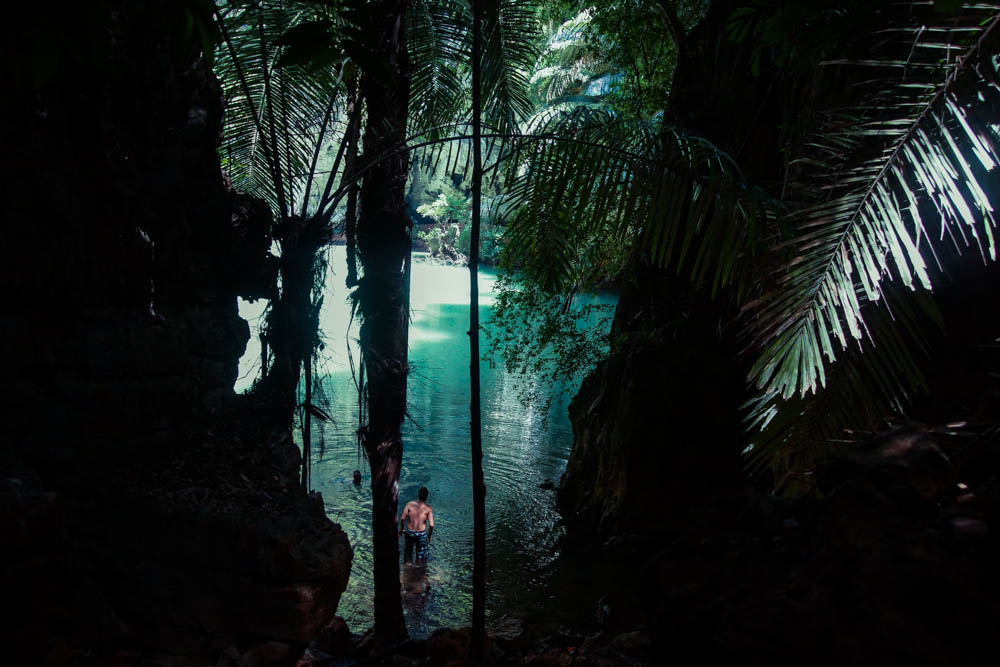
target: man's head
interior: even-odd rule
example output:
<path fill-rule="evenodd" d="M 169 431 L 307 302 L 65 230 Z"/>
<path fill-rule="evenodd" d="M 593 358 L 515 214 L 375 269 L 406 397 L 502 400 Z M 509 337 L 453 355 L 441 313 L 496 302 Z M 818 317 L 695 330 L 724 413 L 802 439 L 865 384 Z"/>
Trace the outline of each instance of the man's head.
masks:
<path fill-rule="evenodd" d="M 418 498 L 421 502 L 425 502 L 428 497 L 428 492 L 427 488 L 422 486 L 418 492 Z"/>

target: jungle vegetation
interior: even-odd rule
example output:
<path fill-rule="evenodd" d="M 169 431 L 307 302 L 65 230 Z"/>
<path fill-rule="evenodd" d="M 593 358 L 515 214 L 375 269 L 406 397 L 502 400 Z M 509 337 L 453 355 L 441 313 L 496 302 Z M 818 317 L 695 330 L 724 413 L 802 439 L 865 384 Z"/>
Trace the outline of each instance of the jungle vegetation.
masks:
<path fill-rule="evenodd" d="M 710 293 L 728 315 L 723 325 L 738 332 L 747 374 L 746 441 L 742 443 L 750 470 L 771 470 L 778 484 L 807 469 L 823 453 L 848 445 L 845 429 L 876 429 L 903 415 L 924 384 L 922 365 L 929 353 L 922 333 L 934 311 L 929 290 L 959 261 L 993 262 L 1000 105 L 999 4 L 945 0 L 883 3 L 822 0 L 650 0 L 610 4 L 568 0 L 217 1 L 213 22 L 192 19 L 191 31 L 211 46 L 227 104 L 221 159 L 235 187 L 268 201 L 274 215 L 273 238 L 280 248 L 281 284 L 269 303 L 261 391 L 271 391 L 287 415 L 301 414 L 307 462 L 310 418 L 324 416 L 311 402 L 322 277 L 322 248 L 342 231 L 348 247 L 347 279 L 362 323 L 362 424 L 359 440 L 373 472 L 376 640 L 389 644 L 406 636 L 399 602 L 394 489 L 404 451 L 399 429 L 405 414 L 410 251 L 415 234 L 404 197 L 411 168 L 472 171 L 469 213 L 461 211 L 466 192 L 444 192 L 419 213 L 468 229 L 470 269 L 475 276 L 482 214 L 500 242 L 499 263 L 506 275 L 499 316 L 526 319 L 536 327 L 528 338 L 496 342 L 513 366 L 527 368 L 555 349 L 557 374 L 578 372 L 571 359 L 595 360 L 569 341 L 575 294 L 612 281 L 626 289 L 637 265 L 674 273 L 692 290 Z M 764 100 L 756 105 L 713 109 L 711 97 L 721 85 L 731 97 Z M 719 52 L 735 54 L 711 80 L 691 80 Z M 739 119 L 745 135 L 727 132 L 727 117 Z"/>

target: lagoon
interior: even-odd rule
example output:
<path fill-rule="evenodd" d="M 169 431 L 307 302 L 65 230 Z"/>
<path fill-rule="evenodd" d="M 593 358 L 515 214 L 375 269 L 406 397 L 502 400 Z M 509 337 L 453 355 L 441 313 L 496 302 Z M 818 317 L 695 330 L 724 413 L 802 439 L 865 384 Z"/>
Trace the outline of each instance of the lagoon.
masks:
<path fill-rule="evenodd" d="M 426 574 L 414 587 L 410 570 L 404 570 L 404 608 L 411 637 L 425 637 L 435 628 L 468 626 L 471 617 L 472 513 L 469 397 L 468 268 L 436 264 L 416 253 L 412 269 L 407 418 L 403 429 L 404 451 L 400 485 L 400 505 L 415 498 L 420 485 L 427 486 L 435 515 L 435 528 Z M 560 541 L 564 534 L 553 491 L 539 487 L 546 479 L 557 482 L 565 468 L 573 440 L 567 407 L 582 378 L 554 387 L 525 387 L 535 380 L 507 373 L 501 359 L 480 361 L 485 479 L 487 486 L 487 621 L 506 615 L 525 618 L 542 614 L 561 597 L 554 582 L 565 582 L 571 563 L 561 555 Z M 320 325 L 324 343 L 319 371 L 324 403 L 317 401 L 335 421 L 313 423 L 312 487 L 322 494 L 328 516 L 343 527 L 355 549 L 352 574 L 338 611 L 355 633 L 372 626 L 372 571 L 370 475 L 357 445 L 358 404 L 352 364 L 358 364 L 358 323 L 353 321 L 344 283 L 345 248 L 333 247 Z M 480 322 L 488 322 L 493 307 L 495 272 L 484 268 L 479 277 Z M 259 345 L 254 334 L 242 363 L 238 391 L 249 387 L 259 363 Z M 524 404 L 519 397 L 525 388 L 553 393 L 551 404 Z M 241 303 L 241 313 L 254 327 L 263 304 Z M 615 304 L 613 293 L 582 296 L 589 303 Z M 359 468 L 363 475 L 362 486 L 354 486 L 351 473 Z"/>

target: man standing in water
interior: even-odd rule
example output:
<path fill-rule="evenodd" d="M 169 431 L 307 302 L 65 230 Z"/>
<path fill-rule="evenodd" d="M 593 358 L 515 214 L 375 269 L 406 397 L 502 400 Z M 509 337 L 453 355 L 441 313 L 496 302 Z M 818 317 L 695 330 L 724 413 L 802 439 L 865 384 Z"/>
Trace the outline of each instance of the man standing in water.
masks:
<path fill-rule="evenodd" d="M 418 500 L 407 503 L 400 519 L 400 535 L 405 535 L 404 562 L 408 563 L 412 562 L 412 555 L 415 547 L 417 563 L 426 561 L 434 525 L 433 508 L 426 502 L 428 495 L 428 490 L 422 486 L 418 492 Z"/>

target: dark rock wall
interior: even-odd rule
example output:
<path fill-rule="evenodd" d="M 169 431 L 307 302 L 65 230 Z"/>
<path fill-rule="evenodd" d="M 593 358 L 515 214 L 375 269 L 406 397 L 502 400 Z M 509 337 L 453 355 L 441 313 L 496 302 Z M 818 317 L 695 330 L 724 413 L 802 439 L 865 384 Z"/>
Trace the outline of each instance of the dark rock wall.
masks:
<path fill-rule="evenodd" d="M 735 344 L 721 326 L 720 309 L 706 298 L 686 291 L 676 280 L 645 271 L 621 296 L 611 334 L 620 340 L 619 347 L 586 378 L 569 408 L 574 437 L 573 449 L 559 489 L 559 501 L 564 514 L 596 526 L 601 534 L 657 531 L 686 520 L 690 508 L 723 491 L 743 484 L 742 464 L 737 446 L 741 432 L 738 409 L 743 391 L 742 371 L 734 362 Z"/>
<path fill-rule="evenodd" d="M 268 206 L 232 191 L 222 175 L 216 150 L 222 121 L 221 88 L 201 59 L 196 18 L 203 3 L 144 0 L 107 0 L 54 6 L 18 2 L 10 11 L 1 48 L 6 95 L 3 263 L 6 306 L 0 313 L 0 348 L 6 353 L 0 403 L 4 426 L 0 456 L 0 554 L 5 618 L 13 618 L 6 657 L 23 649 L 51 663 L 109 664 L 112 655 L 184 654 L 213 664 L 220 653 L 237 654 L 257 639 L 304 643 L 332 617 L 349 575 L 352 553 L 345 534 L 325 517 L 323 505 L 296 485 L 298 453 L 285 424 L 264 422 L 265 407 L 238 400 L 231 391 L 250 330 L 237 311 L 236 298 L 270 296 L 275 282 Z"/>
<path fill-rule="evenodd" d="M 91 456 L 90 446 L 111 453 L 129 445 L 152 446 L 184 425 L 191 415 L 230 395 L 249 328 L 237 315 L 235 295 L 260 293 L 268 257 L 267 220 L 259 220 L 260 210 L 235 198 L 222 179 L 215 147 L 221 124 L 221 96 L 213 76 L 181 45 L 183 20 L 180 3 L 100 2 L 47 11 L 21 8 L 17 33 L 4 43 L 11 117 L 8 125 L 4 280 L 9 300 L 0 320 L 0 342 L 9 355 L 13 380 L 0 387 L 6 420 L 28 455 L 62 460 Z"/>

